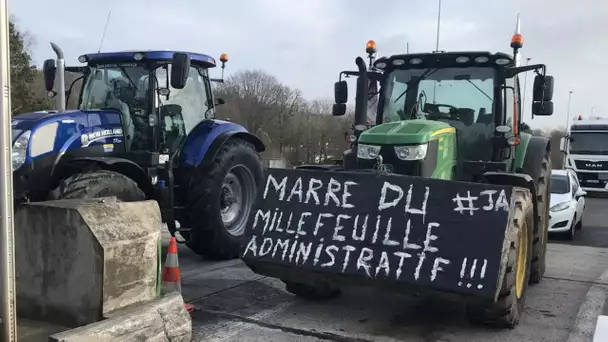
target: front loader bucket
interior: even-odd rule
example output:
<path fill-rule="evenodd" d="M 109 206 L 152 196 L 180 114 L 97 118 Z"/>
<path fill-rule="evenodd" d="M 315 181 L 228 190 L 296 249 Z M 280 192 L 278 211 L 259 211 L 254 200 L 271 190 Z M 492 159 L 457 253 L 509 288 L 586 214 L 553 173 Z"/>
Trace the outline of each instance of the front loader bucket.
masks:
<path fill-rule="evenodd" d="M 492 300 L 496 300 L 506 266 L 503 256 L 510 247 L 506 240 L 513 187 L 432 179 L 367 172 L 340 172 L 309 170 L 269 169 L 250 217 L 241 256 L 247 265 L 256 273 L 294 282 L 321 278 L 325 281 L 353 282 L 411 286 Z"/>

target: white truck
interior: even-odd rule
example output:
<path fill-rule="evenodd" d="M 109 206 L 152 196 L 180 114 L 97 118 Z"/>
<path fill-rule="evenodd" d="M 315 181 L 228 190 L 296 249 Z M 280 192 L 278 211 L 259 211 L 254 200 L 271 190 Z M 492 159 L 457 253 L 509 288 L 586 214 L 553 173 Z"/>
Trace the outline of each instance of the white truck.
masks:
<path fill-rule="evenodd" d="M 565 137 L 561 139 L 560 150 L 565 153 L 565 158 L 564 167 L 573 169 L 577 174 L 581 186 L 585 191 L 592 192 L 608 192 L 608 120 L 599 118 L 597 119 L 583 119 L 579 116 L 570 127 L 569 133 Z"/>

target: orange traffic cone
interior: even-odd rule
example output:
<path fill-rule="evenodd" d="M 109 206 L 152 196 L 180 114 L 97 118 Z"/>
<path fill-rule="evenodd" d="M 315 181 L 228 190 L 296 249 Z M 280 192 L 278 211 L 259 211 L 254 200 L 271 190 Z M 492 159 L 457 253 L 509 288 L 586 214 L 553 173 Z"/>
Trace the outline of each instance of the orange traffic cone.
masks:
<path fill-rule="evenodd" d="M 181 294 L 181 278 L 179 265 L 177 251 L 177 242 L 175 237 L 171 237 L 169 242 L 168 251 L 165 264 L 162 275 L 162 285 L 164 293 L 177 292 Z M 194 307 L 190 304 L 184 303 L 185 308 L 190 312 L 194 310 Z"/>

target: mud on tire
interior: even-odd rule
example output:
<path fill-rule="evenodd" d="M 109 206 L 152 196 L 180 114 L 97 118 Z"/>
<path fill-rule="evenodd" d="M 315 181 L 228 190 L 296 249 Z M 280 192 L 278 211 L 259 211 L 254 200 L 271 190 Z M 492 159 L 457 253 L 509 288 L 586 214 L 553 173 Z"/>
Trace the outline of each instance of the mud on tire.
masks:
<path fill-rule="evenodd" d="M 467 304 L 467 315 L 471 323 L 488 325 L 500 328 L 514 328 L 521 318 L 524 308 L 526 292 L 529 281 L 532 250 L 534 213 L 530 192 L 516 188 L 513 194 L 515 198 L 515 205 L 508 230 L 509 246 L 505 272 L 502 280 L 502 284 L 497 302 L 472 302 Z M 522 293 L 518 296 L 516 287 L 517 277 L 517 268 L 520 248 L 519 237 L 522 232 L 527 233 L 526 259 L 523 283 L 521 283 Z"/>
<path fill-rule="evenodd" d="M 68 199 L 76 199 L 95 198 L 116 196 L 118 200 L 125 202 L 141 201 L 146 199 L 144 192 L 140 189 L 135 181 L 121 173 L 107 170 L 95 170 L 86 172 L 73 174 L 67 178 L 61 180 L 58 187 L 51 191 L 49 195 L 49 200 Z"/>
<path fill-rule="evenodd" d="M 197 254 L 209 259 L 222 260 L 228 260 L 238 257 L 241 247 L 245 225 L 252 206 L 257 194 L 258 187 L 263 181 L 264 168 L 260 157 L 251 144 L 241 139 L 231 139 L 224 144 L 210 165 L 196 170 L 189 187 L 188 200 L 189 222 L 184 226 L 193 229 L 183 236 L 188 240 L 187 246 Z M 226 191 L 230 184 L 225 184 L 227 179 L 239 182 L 242 186 L 242 205 L 237 217 L 231 226 L 226 226 L 222 217 Z"/>
<path fill-rule="evenodd" d="M 538 284 L 544 275 L 546 267 L 546 252 L 548 236 L 549 213 L 550 185 L 551 159 L 548 151 L 546 151 L 543 157 L 541 168 L 541 172 L 536 187 L 536 199 L 538 211 L 538 222 L 539 228 L 534 231 L 532 259 L 530 279 L 531 284 Z"/>

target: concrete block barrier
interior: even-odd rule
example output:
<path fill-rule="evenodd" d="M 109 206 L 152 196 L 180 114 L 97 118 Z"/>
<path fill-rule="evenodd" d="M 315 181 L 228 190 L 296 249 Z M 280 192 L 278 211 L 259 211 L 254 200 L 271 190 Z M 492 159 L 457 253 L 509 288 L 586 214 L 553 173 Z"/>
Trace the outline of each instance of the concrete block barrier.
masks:
<path fill-rule="evenodd" d="M 171 293 L 161 298 L 141 304 L 137 304 L 115 312 L 108 319 L 81 327 L 56 334 L 49 337 L 49 342 L 86 342 L 149 341 L 160 342 L 164 341 L 177 342 L 184 342 L 191 341 L 192 335 L 192 323 L 190 315 L 185 308 L 182 296 L 177 293 Z"/>
<path fill-rule="evenodd" d="M 16 211 L 15 222 L 15 243 L 17 306 L 19 315 L 27 318 L 55 323 L 68 327 L 76 327 L 99 321 L 114 311 L 133 304 L 148 301 L 157 297 L 156 288 L 159 256 L 158 243 L 161 231 L 161 219 L 158 204 L 154 201 L 131 202 L 127 203 L 117 202 L 115 198 L 64 200 L 25 204 Z"/>

